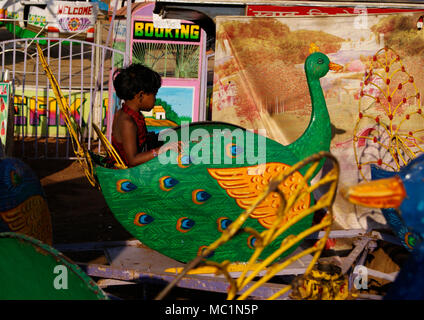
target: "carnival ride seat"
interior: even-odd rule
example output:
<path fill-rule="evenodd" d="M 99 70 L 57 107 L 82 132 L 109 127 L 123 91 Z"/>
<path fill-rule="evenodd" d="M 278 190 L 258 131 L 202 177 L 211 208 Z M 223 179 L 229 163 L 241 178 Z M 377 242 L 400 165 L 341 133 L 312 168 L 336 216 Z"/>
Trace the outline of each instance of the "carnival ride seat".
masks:
<path fill-rule="evenodd" d="M 191 260 L 192 254 L 179 253 L 188 263 L 180 276 L 175 276 L 167 290 L 176 284 L 190 270 L 205 262 L 222 274 L 231 283 L 228 299 L 244 299 L 270 280 L 293 262 L 307 255 L 313 255 L 303 275 L 304 283 L 308 282 L 306 291 L 296 284 L 285 286 L 266 298 L 274 299 L 280 297 L 293 288 L 295 292 L 293 298 L 328 299 L 345 299 L 350 296 L 344 275 L 339 273 L 326 274 L 324 270 L 314 268 L 329 236 L 332 222 L 332 205 L 336 194 L 339 172 L 337 160 L 327 152 L 320 152 L 298 163 L 294 161 L 291 166 L 261 182 L 263 186 L 255 194 L 255 198 L 242 206 L 245 210 L 242 214 L 238 213 L 232 220 L 224 217 L 217 220 L 219 233 L 218 240 L 201 243 L 196 259 Z M 141 168 L 131 168 L 127 170 L 108 170 L 104 164 L 104 157 L 87 150 L 79 141 L 80 129 L 69 115 L 69 108 L 51 71 L 39 47 L 41 61 L 49 78 L 63 114 L 73 142 L 74 151 L 83 167 L 86 175 L 92 185 L 99 187 L 102 182 L 112 183 L 123 195 L 137 189 L 136 185 L 127 178 L 139 179 L 134 176 Z M 267 223 L 266 230 L 256 224 L 244 224 L 254 214 L 270 199 L 278 204 L 271 220 L 264 219 Z M 99 128 L 93 125 L 109 157 L 116 160 L 117 166 L 121 169 L 127 169 L 119 156 Z M 235 176 L 233 171 L 218 170 L 214 172 L 219 184 L 231 195 L 236 182 L 227 179 Z M 240 264 L 240 259 L 224 259 L 240 251 L 238 243 L 244 236 L 251 251 L 247 263 Z M 320 230 L 324 230 L 323 236 L 312 246 L 298 253 L 293 253 L 302 240 Z M 316 225 L 303 226 L 299 229 L 289 229 L 302 220 L 311 222 L 314 211 L 325 208 L 328 214 Z M 157 170 L 161 188 L 164 192 L 171 190 L 179 181 Z M 333 162 L 333 169 L 315 183 L 309 184 L 312 178 L 323 164 L 326 158 Z M 138 226 L 146 226 L 155 219 L 143 212 L 137 211 L 135 217 L 130 222 Z M 183 233 L 190 231 L 193 224 L 186 216 L 178 219 L 177 230 Z M 198 189 L 192 200 L 199 205 L 208 198 L 205 190 Z M 227 248 L 219 261 L 210 261 L 210 256 L 223 248 Z M 313 199 L 312 192 L 323 186 L 327 186 L 325 193 L 317 199 Z M 231 145 L 223 151 L 232 156 L 237 157 L 238 148 Z M 164 254 L 178 261 L 171 253 L 177 251 L 167 239 L 166 246 L 171 248 L 170 252 Z M 178 158 L 178 167 L 189 168 L 191 159 L 187 162 L 182 162 L 182 158 Z M 311 199 L 309 206 L 301 206 L 298 201 L 306 197 Z M 279 187 L 288 181 L 292 191 L 287 193 Z M 125 172 L 126 179 L 111 177 L 117 171 Z M 310 284 L 318 279 L 324 280 L 325 291 L 322 286 Z M 106 190 L 101 190 L 107 201 L 114 197 Z M 233 279 L 230 270 L 241 273 L 237 280 Z M 133 209 L 120 205 L 126 214 Z M 254 281 L 259 274 L 264 275 L 260 281 Z M 143 173 L 156 172 L 150 168 Z M 96 179 L 99 172 L 103 175 L 101 179 Z M 129 218 L 122 219 L 118 216 L 120 223 Z M 128 198 L 127 205 L 134 201 Z M 158 298 L 167 294 L 165 290 Z M 285 261 L 280 258 L 290 256 Z M 160 276 L 170 278 L 170 274 Z M 290 212 L 296 210 L 295 216 Z M 293 184 L 293 179 L 298 182 Z M 147 245 L 151 247 L 151 241 Z"/>

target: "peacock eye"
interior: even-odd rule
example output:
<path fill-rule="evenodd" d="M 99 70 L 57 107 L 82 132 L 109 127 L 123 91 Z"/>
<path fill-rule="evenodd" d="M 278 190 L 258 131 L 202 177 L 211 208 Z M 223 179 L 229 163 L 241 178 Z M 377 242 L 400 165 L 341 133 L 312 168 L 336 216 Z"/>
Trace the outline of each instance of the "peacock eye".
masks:
<path fill-rule="evenodd" d="M 241 147 L 234 145 L 231 148 L 231 153 L 234 157 L 235 156 L 242 153 L 243 151 L 242 147 Z"/>
<path fill-rule="evenodd" d="M 118 193 L 119 192 L 124 193 L 130 192 L 137 189 L 137 186 L 130 182 L 130 180 L 126 179 L 120 179 L 122 180 L 118 180 L 116 184 Z"/>
<path fill-rule="evenodd" d="M 179 183 L 179 181 L 169 176 L 165 176 L 161 178 L 160 177 L 159 182 L 160 188 L 165 191 L 169 191 L 174 188 L 173 187 Z"/>
<path fill-rule="evenodd" d="M 22 177 L 14 170 L 13 169 L 10 173 L 10 177 L 12 185 L 15 187 L 16 187 L 22 183 Z"/>
<path fill-rule="evenodd" d="M 144 226 L 149 224 L 153 222 L 154 220 L 155 219 L 151 216 L 145 213 L 139 213 L 135 215 L 134 223 L 138 226 Z"/>
<path fill-rule="evenodd" d="M 183 218 L 178 219 L 176 229 L 181 232 L 186 232 L 193 228 L 195 224 L 195 221 L 186 217 L 181 217 Z"/>
<path fill-rule="evenodd" d="M 227 156 L 231 158 L 235 158 L 239 155 L 243 153 L 243 147 L 237 145 L 233 143 L 231 143 L 226 146 L 226 152 Z"/>
<path fill-rule="evenodd" d="M 209 193 L 202 189 L 197 189 L 192 192 L 192 198 L 193 202 L 200 205 L 201 204 L 207 201 L 211 196 Z"/>
<path fill-rule="evenodd" d="M 184 155 L 180 154 L 177 157 L 177 162 L 178 166 L 182 168 L 186 168 L 190 166 L 194 161 L 194 158 L 188 155 Z"/>
<path fill-rule="evenodd" d="M 190 156 L 186 155 L 185 155 L 181 157 L 181 163 L 184 165 L 188 165 L 192 163 Z"/>
<path fill-rule="evenodd" d="M 229 226 L 233 221 L 225 217 L 220 217 L 217 222 L 218 226 L 218 230 L 221 232 L 222 232 L 228 228 Z"/>
<path fill-rule="evenodd" d="M 198 256 L 202 255 L 203 251 L 207 249 L 209 247 L 205 245 L 201 246 L 200 245 L 198 252 Z M 208 254 L 205 258 L 210 258 L 214 255 L 214 251 L 212 251 L 212 252 Z"/>
<path fill-rule="evenodd" d="M 255 249 L 256 238 L 252 235 L 250 235 L 247 240 L 248 247 L 252 249 Z"/>
<path fill-rule="evenodd" d="M 320 58 L 317 60 L 318 64 L 323 64 L 324 62 L 325 61 L 321 58 Z"/>

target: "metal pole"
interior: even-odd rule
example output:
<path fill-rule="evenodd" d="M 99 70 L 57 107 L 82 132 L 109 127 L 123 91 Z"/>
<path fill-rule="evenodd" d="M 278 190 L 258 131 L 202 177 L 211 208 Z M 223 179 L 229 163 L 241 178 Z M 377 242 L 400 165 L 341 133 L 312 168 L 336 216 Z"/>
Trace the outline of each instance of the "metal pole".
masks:
<path fill-rule="evenodd" d="M 208 65 L 208 58 L 206 54 L 206 42 L 207 36 L 206 32 L 202 30 L 203 37 L 200 47 L 201 62 L 199 68 L 200 66 L 200 97 L 198 115 L 198 121 L 205 121 L 207 112 L 206 110 L 207 88 Z"/>
<path fill-rule="evenodd" d="M 102 28 L 101 21 L 97 19 L 96 25 L 95 42 L 96 44 L 95 49 L 92 47 L 95 51 L 95 70 L 94 70 L 96 77 L 96 84 L 94 101 L 93 106 L 93 116 L 92 121 L 97 124 L 101 121 L 101 99 L 99 89 L 100 83 L 104 82 L 100 75 L 100 70 L 103 69 L 103 60 L 101 60 L 100 51 L 100 47 L 102 39 L 101 40 Z M 94 131 L 93 135 L 93 139 L 98 139 L 97 135 Z"/>
<path fill-rule="evenodd" d="M 131 12 L 132 2 L 131 0 L 127 0 L 127 4 L 126 23 L 126 45 L 124 61 L 124 65 L 126 66 L 129 64 L 130 60 L 131 40 Z"/>

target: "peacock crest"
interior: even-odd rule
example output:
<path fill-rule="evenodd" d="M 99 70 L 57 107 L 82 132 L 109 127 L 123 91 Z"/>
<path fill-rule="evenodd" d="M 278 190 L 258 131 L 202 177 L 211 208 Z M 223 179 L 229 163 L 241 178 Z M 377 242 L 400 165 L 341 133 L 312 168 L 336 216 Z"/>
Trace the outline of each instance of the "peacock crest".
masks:
<path fill-rule="evenodd" d="M 419 153 L 423 151 L 424 137 L 423 133 L 424 117 L 421 104 L 420 93 L 413 77 L 406 69 L 399 55 L 392 49 L 385 47 L 372 56 L 368 62 L 368 68 L 365 72 L 358 96 L 358 116 L 354 130 L 353 144 L 356 163 L 362 180 L 369 178 L 370 165 L 374 165 L 389 171 L 398 171 Z"/>
<path fill-rule="evenodd" d="M 312 53 L 319 52 L 319 48 L 315 43 L 311 43 L 309 49 L 309 53 L 312 54 Z"/>

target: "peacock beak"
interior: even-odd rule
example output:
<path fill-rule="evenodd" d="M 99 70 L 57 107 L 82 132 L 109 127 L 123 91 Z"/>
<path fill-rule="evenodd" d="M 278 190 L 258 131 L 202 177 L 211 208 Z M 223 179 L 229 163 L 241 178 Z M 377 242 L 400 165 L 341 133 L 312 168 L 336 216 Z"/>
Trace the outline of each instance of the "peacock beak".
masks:
<path fill-rule="evenodd" d="M 329 69 L 333 71 L 339 72 L 339 71 L 343 70 L 343 66 L 332 62 L 330 62 L 329 65 Z"/>
<path fill-rule="evenodd" d="M 343 195 L 349 202 L 367 207 L 378 208 L 398 208 L 407 195 L 402 181 L 397 175 L 395 177 L 366 182 L 353 186 L 341 191 Z"/>

